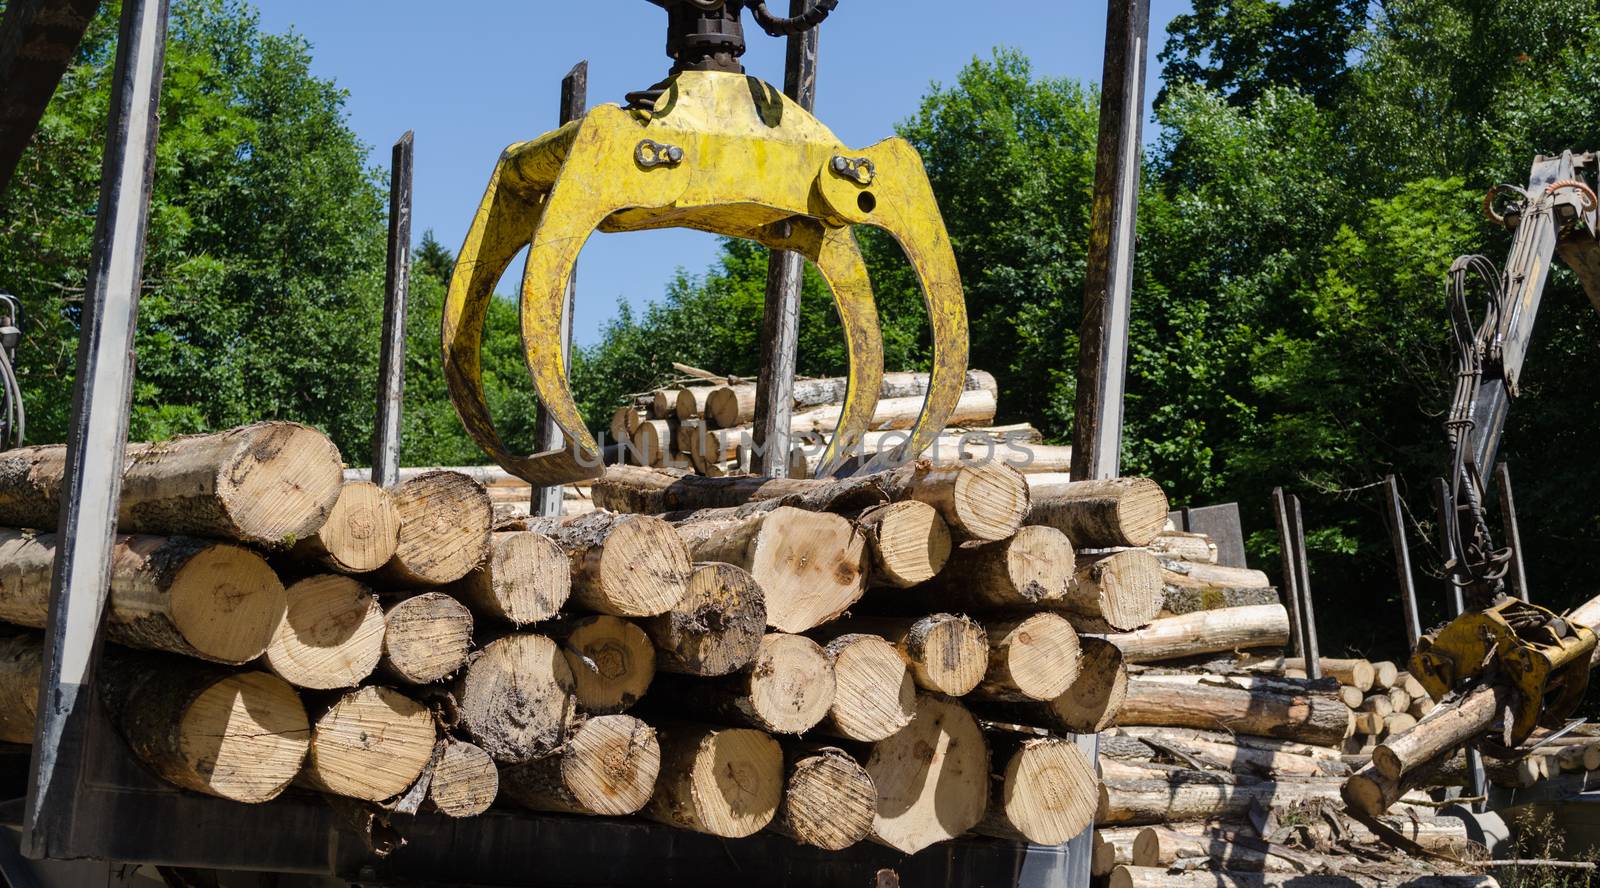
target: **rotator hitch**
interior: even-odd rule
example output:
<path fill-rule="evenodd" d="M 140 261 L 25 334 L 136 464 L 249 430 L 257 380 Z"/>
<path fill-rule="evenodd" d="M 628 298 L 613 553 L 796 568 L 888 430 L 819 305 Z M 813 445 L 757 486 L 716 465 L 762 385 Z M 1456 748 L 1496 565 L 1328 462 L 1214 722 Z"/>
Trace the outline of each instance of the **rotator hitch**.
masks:
<path fill-rule="evenodd" d="M 814 264 L 831 289 L 847 342 L 848 384 L 842 414 L 817 475 L 832 474 L 854 450 L 874 415 L 884 371 L 882 338 L 867 269 L 850 227 L 859 224 L 881 227 L 899 243 L 920 281 L 932 325 L 933 359 L 929 392 L 917 424 L 896 457 L 919 455 L 941 431 L 960 398 L 968 357 L 966 308 L 954 254 L 920 156 L 905 140 L 893 137 L 861 150 L 850 149 L 808 112 L 769 84 L 743 73 L 741 12 L 750 5 L 759 25 L 774 35 L 792 34 L 820 24 L 838 0 L 823 0 L 805 15 L 785 20 L 746 0 L 648 0 L 668 10 L 668 54 L 675 63 L 667 80 L 630 97 L 630 107 L 604 104 L 551 133 L 507 147 L 497 162 L 456 264 L 443 311 L 444 368 L 453 401 L 469 434 L 502 468 L 537 485 L 553 485 L 601 475 L 600 449 L 578 412 L 567 378 L 560 333 L 568 279 L 581 248 L 593 231 L 622 232 L 678 227 L 753 240 L 767 247 L 798 252 Z M 521 288 L 521 328 L 527 363 L 539 397 L 569 442 L 565 448 L 523 456 L 510 452 L 493 427 L 482 383 L 480 355 L 486 313 L 495 285 L 518 251 L 529 247 Z"/>

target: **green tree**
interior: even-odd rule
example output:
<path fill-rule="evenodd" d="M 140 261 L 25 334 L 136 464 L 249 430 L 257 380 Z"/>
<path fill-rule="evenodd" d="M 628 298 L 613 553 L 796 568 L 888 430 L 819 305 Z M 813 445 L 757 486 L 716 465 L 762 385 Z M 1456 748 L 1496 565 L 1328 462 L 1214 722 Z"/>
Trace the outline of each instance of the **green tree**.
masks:
<path fill-rule="evenodd" d="M 1270 87 L 1290 87 L 1313 97 L 1320 106 L 1332 104 L 1344 86 L 1355 42 L 1361 35 L 1370 3 L 1364 0 L 1195 0 L 1189 12 L 1175 16 L 1168 26 L 1169 40 L 1159 54 L 1165 85 L 1157 104 L 1162 103 L 1171 84 L 1194 83 L 1227 97 L 1236 104 L 1246 105 L 1260 98 Z"/>

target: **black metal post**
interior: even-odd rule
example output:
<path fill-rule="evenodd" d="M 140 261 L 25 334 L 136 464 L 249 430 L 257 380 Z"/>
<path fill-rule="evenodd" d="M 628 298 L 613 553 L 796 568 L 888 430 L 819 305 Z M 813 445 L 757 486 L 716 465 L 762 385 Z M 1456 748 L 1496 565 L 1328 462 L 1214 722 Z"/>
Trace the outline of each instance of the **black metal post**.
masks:
<path fill-rule="evenodd" d="M 1079 347 L 1072 475 L 1078 479 L 1115 477 L 1119 471 L 1139 179 L 1150 0 L 1111 0 L 1109 7 L 1090 238 Z"/>
<path fill-rule="evenodd" d="M 1289 613 L 1291 644 L 1291 655 L 1303 658 L 1306 647 L 1300 615 L 1300 595 L 1298 581 L 1298 570 L 1295 557 L 1294 528 L 1286 495 L 1280 486 L 1273 490 L 1272 501 L 1276 526 L 1280 540 L 1281 566 L 1284 584 L 1283 598 Z"/>
<path fill-rule="evenodd" d="M 1439 477 L 1434 483 L 1440 537 L 1439 544 L 1441 556 L 1445 563 L 1444 573 L 1450 589 L 1451 598 L 1450 605 L 1452 616 L 1458 616 L 1464 612 L 1465 604 L 1462 587 L 1451 581 L 1450 561 L 1454 556 L 1454 547 L 1447 530 L 1450 525 L 1448 511 L 1451 507 L 1450 483 Z M 1486 775 L 1479 750 L 1474 746 L 1469 746 L 1466 751 L 1469 783 L 1468 790 L 1473 797 L 1484 797 L 1486 790 Z M 1484 803 L 1477 802 L 1472 805 L 1476 812 L 1484 811 Z"/>
<path fill-rule="evenodd" d="M 1396 477 L 1390 474 L 1385 481 L 1385 494 L 1384 513 L 1391 540 L 1409 649 L 1414 651 L 1421 636 L 1421 627 L 1408 544 L 1404 530 L 1404 520 L 1401 500 Z"/>
<path fill-rule="evenodd" d="M 93 248 L 84 299 L 48 620 L 45 632 L 35 731 L 23 825 L 24 852 L 34 857 L 47 857 L 68 843 L 78 805 L 93 667 L 98 651 L 98 631 L 109 583 L 132 395 L 134 339 L 155 155 L 168 9 L 167 0 L 123 0 Z"/>
<path fill-rule="evenodd" d="M 752 471 L 770 478 L 787 477 L 791 443 L 792 390 L 796 368 L 798 331 L 804 260 L 799 254 L 786 251 L 772 251 L 769 259 L 761 341 L 762 362 L 759 374 L 753 430 L 754 446 Z M 819 43 L 817 27 L 788 38 L 785 72 L 785 94 L 808 112 L 815 108 Z M 800 16 L 815 5 L 815 0 L 790 0 L 790 16 Z"/>
<path fill-rule="evenodd" d="M 1317 680 L 1323 678 L 1320 663 L 1320 648 L 1316 626 L 1308 560 L 1301 506 L 1298 496 L 1290 496 L 1289 503 L 1293 534 L 1294 556 L 1299 602 L 1300 633 L 1303 641 L 1304 668 L 1308 679 Z"/>
<path fill-rule="evenodd" d="M 1520 533 L 1511 484 L 1508 465 L 1504 462 L 1499 462 L 1496 469 L 1495 478 L 1499 494 L 1503 528 L 1507 543 L 1511 550 L 1511 559 L 1508 572 L 1513 594 L 1525 602 L 1530 600 L 1525 572 L 1525 563 L 1520 538 Z"/>
<path fill-rule="evenodd" d="M 586 110 L 587 88 L 587 60 L 576 64 L 561 81 L 560 123 L 564 125 L 583 116 Z M 534 451 L 541 452 L 558 449 L 564 445 L 564 434 L 542 402 L 538 403 Z M 561 350 L 564 372 L 570 375 L 570 363 L 575 309 L 577 272 L 574 268 L 569 278 L 562 321 L 562 337 Z M 546 487 L 534 486 L 529 510 L 533 515 L 551 517 L 562 515 L 564 486 L 557 485 Z"/>
<path fill-rule="evenodd" d="M 392 148 L 390 203 L 385 288 L 385 300 L 380 357 L 377 420 L 375 424 L 372 463 L 372 482 L 384 488 L 399 483 L 400 445 L 409 286 L 413 172 L 413 132 L 407 130 Z"/>

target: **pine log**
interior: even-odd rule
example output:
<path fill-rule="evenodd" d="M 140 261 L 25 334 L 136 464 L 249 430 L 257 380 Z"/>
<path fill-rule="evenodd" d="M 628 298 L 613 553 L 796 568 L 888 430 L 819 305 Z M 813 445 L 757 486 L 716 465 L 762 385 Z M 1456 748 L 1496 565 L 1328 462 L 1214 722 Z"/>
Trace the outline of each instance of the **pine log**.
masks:
<path fill-rule="evenodd" d="M 714 478 L 638 467 L 608 466 L 604 475 L 592 485 L 596 507 L 626 513 L 653 514 L 694 512 L 772 502 L 774 507 L 784 505 L 811 510 L 854 514 L 888 500 L 875 475 L 859 476 L 840 480 L 772 479 L 756 476 L 735 476 Z"/>
<path fill-rule="evenodd" d="M 1363 694 L 1372 690 L 1375 680 L 1375 669 L 1370 661 L 1363 659 L 1346 659 L 1323 657 L 1319 659 L 1322 675 L 1338 680 L 1341 684 L 1353 686 Z M 1298 670 L 1304 678 L 1304 658 L 1286 658 L 1274 655 L 1266 657 L 1246 657 L 1242 664 L 1243 668 L 1254 671 L 1263 671 L 1284 673 Z"/>
<path fill-rule="evenodd" d="M 447 590 L 480 615 L 518 627 L 553 618 L 567 602 L 572 588 L 570 563 L 565 550 L 544 535 L 524 531 L 492 533 L 487 559 Z"/>
<path fill-rule="evenodd" d="M 1145 681 L 1133 676 L 1129 681 L 1127 695 L 1115 722 L 1120 725 L 1146 725 L 1228 730 L 1237 733 L 1274 737 L 1332 746 L 1351 734 L 1352 716 L 1349 709 L 1332 696 L 1324 694 L 1289 695 L 1265 691 L 1179 685 Z"/>
<path fill-rule="evenodd" d="M 417 780 L 431 759 L 438 734 L 432 714 L 426 706 L 392 688 L 368 687 L 345 693 L 316 718 L 311 730 L 310 752 L 304 775 L 309 785 L 326 792 L 376 803 L 403 793 Z"/>
<path fill-rule="evenodd" d="M 1198 823 L 1175 823 L 1152 827 L 1097 830 L 1119 836 L 1131 833 L 1127 860 L 1117 860 L 1120 865 L 1132 865 L 1138 860 L 1147 861 L 1138 865 L 1169 866 L 1184 858 L 1201 857 L 1210 859 L 1214 853 L 1223 853 L 1216 843 L 1231 842 L 1237 835 L 1258 843 L 1262 840 L 1252 827 L 1202 822 Z M 1382 824 L 1428 850 L 1459 858 L 1480 855 L 1483 849 L 1469 838 L 1466 822 L 1458 818 L 1447 816 L 1422 816 L 1410 811 L 1406 816 L 1379 817 Z M 1380 841 L 1364 825 L 1342 817 L 1337 825 L 1320 816 L 1280 828 L 1318 844 L 1341 840 L 1369 846 Z"/>
<path fill-rule="evenodd" d="M 1379 661 L 1373 663 L 1374 673 L 1374 690 L 1387 690 L 1395 686 L 1399 679 L 1399 670 L 1396 664 L 1391 661 Z"/>
<path fill-rule="evenodd" d="M 1406 888 L 1499 888 L 1499 882 L 1490 876 L 1472 875 L 1405 877 L 1403 881 L 1383 881 L 1361 880 L 1341 875 L 1308 875 L 1298 872 L 1268 873 L 1204 870 L 1173 874 L 1164 867 L 1141 867 L 1119 866 L 1111 874 L 1108 888 L 1375 888 L 1401 887 Z"/>
<path fill-rule="evenodd" d="M 911 462 L 873 477 L 892 500 L 915 500 L 934 506 L 945 520 L 954 539 L 988 541 L 1005 539 L 1015 533 L 1029 512 L 1029 487 L 1020 472 L 999 462 L 965 462 L 943 465 L 924 459 Z"/>
<path fill-rule="evenodd" d="M 1394 710 L 1387 694 L 1370 696 L 1364 699 L 1361 704 L 1357 707 L 1357 711 L 1377 715 L 1380 719 L 1388 717 Z"/>
<path fill-rule="evenodd" d="M 988 807 L 990 760 L 986 739 L 975 718 L 958 703 L 930 695 L 919 695 L 914 719 L 907 728 L 874 745 L 865 766 L 877 789 L 877 811 L 873 825 L 873 839 L 910 855 L 935 843 L 955 838 L 980 823 Z"/>
<path fill-rule="evenodd" d="M 1483 685 L 1456 702 L 1436 709 L 1410 730 L 1391 737 L 1373 750 L 1372 763 L 1380 775 L 1391 781 L 1399 780 L 1405 773 L 1451 750 L 1488 730 L 1496 715 L 1508 705 L 1512 691 L 1503 685 Z"/>
<path fill-rule="evenodd" d="M 686 522 L 675 526 L 690 546 L 696 561 L 727 562 L 750 572 L 764 595 L 768 625 L 783 632 L 803 632 L 835 618 L 860 599 L 865 587 L 866 543 L 862 533 L 847 520 L 832 514 L 783 507 L 731 522 Z"/>
<path fill-rule="evenodd" d="M 1162 740 L 1170 739 L 1206 743 L 1231 744 L 1241 748 L 1306 757 L 1333 763 L 1342 763 L 1344 759 L 1338 750 L 1322 745 L 1247 735 L 1175 727 L 1123 726 L 1114 729 L 1113 736 Z"/>
<path fill-rule="evenodd" d="M 1218 831 L 1207 833 L 1195 833 L 1155 827 L 1146 827 L 1140 831 L 1135 841 L 1132 854 L 1134 866 L 1166 868 L 1183 859 L 1206 859 L 1212 866 L 1241 871 L 1282 873 L 1303 872 L 1309 870 L 1307 853 L 1248 836 L 1238 831 Z"/>
<path fill-rule="evenodd" d="M 544 629 L 546 634 L 561 642 L 563 654 L 574 677 L 577 703 L 586 714 L 600 715 L 620 713 L 632 707 L 649 689 L 656 672 L 656 654 L 650 639 L 639 626 L 629 621 L 607 615 L 593 615 L 556 621 Z"/>
<path fill-rule="evenodd" d="M 1148 478 L 1120 478 L 1116 479 L 1077 481 L 1059 485 L 1034 487 L 1031 491 L 1033 504 L 1026 523 L 1053 526 L 1067 534 L 1076 548 L 1141 547 L 1151 542 L 1165 528 L 1168 511 L 1168 500 L 1160 485 Z"/>
<path fill-rule="evenodd" d="M 1037 726 L 1068 733 L 1098 733 L 1111 725 L 1121 710 L 1127 692 L 1129 677 L 1119 648 L 1097 637 L 1085 636 L 1079 639 L 1080 663 L 1077 677 L 1066 693 L 1048 702 L 1001 704 L 974 704 L 985 717 L 995 721 L 1030 726 Z"/>
<path fill-rule="evenodd" d="M 385 632 L 384 614 L 375 597 L 362 584 L 344 575 L 326 574 L 306 578 L 287 587 L 285 613 L 263 656 L 270 671 L 300 688 L 326 690 L 354 687 L 373 672 L 383 655 Z"/>
<path fill-rule="evenodd" d="M 1169 560 L 1162 561 L 1163 609 L 1175 615 L 1224 608 L 1279 603 L 1279 595 L 1264 573 L 1255 570 L 1210 564 Z"/>
<path fill-rule="evenodd" d="M 1046 845 L 1060 845 L 1080 833 L 1093 822 L 1098 798 L 1098 782 L 1092 765 L 1071 739 L 990 734 L 994 764 L 1004 768 L 991 779 L 991 795 L 986 816 L 976 828 L 978 833 Z"/>
<path fill-rule="evenodd" d="M 459 727 L 498 762 L 512 764 L 525 762 L 556 749 L 563 742 L 575 710 L 574 677 L 558 645 L 548 637 L 516 632 L 482 647 L 454 683 L 454 697 L 457 702 Z"/>
<path fill-rule="evenodd" d="M 612 440 L 620 444 L 630 443 L 634 431 L 643 420 L 643 416 L 634 406 L 618 407 L 613 413 L 609 429 Z"/>
<path fill-rule="evenodd" d="M 972 692 L 975 698 L 1008 702 L 1051 701 L 1066 693 L 1078 676 L 1080 656 L 1078 635 L 1069 622 L 1056 614 L 1037 613 L 1018 619 L 993 621 L 986 627 L 990 651 L 988 667 L 983 681 Z"/>
<path fill-rule="evenodd" d="M 398 543 L 394 555 L 379 573 L 381 579 L 390 584 L 406 587 L 445 585 L 459 580 L 482 562 L 487 555 L 493 520 L 493 506 L 483 485 L 463 474 L 449 471 L 433 471 L 416 476 L 392 489 L 391 494 L 401 522 Z"/>
<path fill-rule="evenodd" d="M 42 668 L 42 642 L 39 636 L 30 633 L 0 639 L 0 741 L 31 746 L 34 738 L 40 679 Z"/>
<path fill-rule="evenodd" d="M 984 628 L 969 617 L 943 613 L 916 618 L 902 617 L 858 617 L 832 624 L 826 630 L 832 638 L 840 634 L 864 633 L 882 636 L 894 644 L 907 663 L 917 686 L 926 690 L 957 697 L 972 691 L 984 677 L 988 668 L 990 645 Z"/>
<path fill-rule="evenodd" d="M 313 428 L 289 422 L 265 422 L 217 433 L 179 437 L 164 442 L 127 445 L 117 525 L 121 532 L 214 537 L 274 548 L 287 548 L 322 527 L 338 498 L 343 482 L 341 457 L 331 440 Z M 67 448 L 59 444 L 15 449 L 0 455 L 0 525 L 54 530 L 58 522 Z"/>
<path fill-rule="evenodd" d="M 872 779 L 861 765 L 845 751 L 819 744 L 791 741 L 785 744 L 785 774 L 783 799 L 772 826 L 775 831 L 803 844 L 831 851 L 838 851 L 853 846 L 870 835 L 877 810 L 877 792 Z"/>
<path fill-rule="evenodd" d="M 916 701 L 915 684 L 907 664 L 895 647 L 880 636 L 856 633 L 835 637 L 823 649 L 832 662 L 835 679 L 835 695 L 824 724 L 826 731 L 853 740 L 868 742 L 881 740 L 904 728 L 912 720 Z"/>
<path fill-rule="evenodd" d="M 684 597 L 667 613 L 639 620 L 639 624 L 657 648 L 657 668 L 662 671 L 702 676 L 720 676 L 736 671 L 754 660 L 767 624 L 764 593 L 748 571 L 727 563 L 711 562 L 694 564 Z"/>
<path fill-rule="evenodd" d="M 264 558 L 240 546 L 193 537 L 118 536 L 112 556 L 110 589 L 105 608 L 108 639 L 133 647 L 178 653 L 222 663 L 242 664 L 261 656 L 271 641 L 286 610 L 285 589 Z M 46 627 L 57 535 L 0 529 L 0 621 L 33 628 Z"/>
<path fill-rule="evenodd" d="M 666 613 L 682 601 L 692 568 L 687 548 L 667 523 L 649 516 L 596 512 L 570 519 L 550 518 L 529 519 L 526 529 L 545 534 L 569 555 L 571 576 L 571 601 L 587 610 L 619 617 L 646 617 Z"/>
<path fill-rule="evenodd" d="M 325 569 L 348 574 L 368 573 L 382 567 L 393 555 L 398 545 L 400 524 L 399 513 L 389 493 L 369 481 L 345 482 L 324 523 L 312 533 L 298 541 L 291 551 L 292 558 L 315 563 Z"/>
<path fill-rule="evenodd" d="M 1271 675 L 1218 674 L 1194 671 L 1166 672 L 1159 664 L 1154 666 L 1135 666 L 1133 671 L 1146 681 L 1265 690 L 1291 694 L 1318 692 L 1333 693 L 1344 702 L 1340 687 L 1332 678 L 1314 681 Z M 1365 701 L 1363 696 L 1357 702 Z"/>
<path fill-rule="evenodd" d="M 716 390 L 715 386 L 706 385 L 702 386 L 690 386 L 678 390 L 674 405 L 676 417 L 680 420 L 696 419 L 704 415 L 708 399 L 711 392 Z"/>
<path fill-rule="evenodd" d="M 472 643 L 474 624 L 470 610 L 450 596 L 436 591 L 405 597 L 388 605 L 384 616 L 383 667 L 385 674 L 404 682 L 415 684 L 427 684 L 441 680 L 454 673 L 466 663 Z"/>
<path fill-rule="evenodd" d="M 771 824 L 783 796 L 783 753 L 777 741 L 757 730 L 714 727 L 674 722 L 660 727 L 661 768 L 652 797 L 642 812 L 648 818 L 680 828 L 733 839 L 749 836 Z"/>
<path fill-rule="evenodd" d="M 1341 761 L 1294 752 L 1255 748 L 1240 744 L 1236 739 L 1221 735 L 1223 739 L 1219 742 L 1177 737 L 1152 737 L 1145 740 L 1162 749 L 1173 749 L 1203 763 L 1210 768 L 1269 779 L 1348 776 L 1351 769 Z"/>
<path fill-rule="evenodd" d="M 1098 877 L 1108 876 L 1115 867 L 1130 865 L 1132 861 L 1132 850 L 1134 842 L 1143 828 L 1139 827 L 1111 827 L 1094 829 L 1093 849 L 1091 859 L 1091 875 Z"/>
<path fill-rule="evenodd" d="M 499 792 L 499 775 L 491 757 L 478 746 L 452 737 L 445 737 L 440 741 L 430 770 L 427 800 L 435 811 L 453 818 L 466 818 L 481 815 L 495 802 Z"/>
<path fill-rule="evenodd" d="M 1338 693 L 1341 700 L 1346 705 L 1353 710 L 1357 710 L 1362 704 L 1365 698 L 1364 694 L 1356 687 L 1349 685 L 1341 685 Z"/>
<path fill-rule="evenodd" d="M 1108 635 L 1107 639 L 1120 646 L 1129 663 L 1144 663 L 1247 648 L 1280 647 L 1288 643 L 1289 635 L 1288 615 L 1283 606 L 1274 604 L 1206 611 L 1154 620 L 1145 628 L 1130 632 Z"/>
<path fill-rule="evenodd" d="M 675 712 L 685 712 L 717 723 L 734 724 L 779 734 L 799 734 L 813 728 L 827 716 L 834 701 L 836 687 L 832 663 L 825 651 L 815 642 L 805 637 L 781 633 L 769 633 L 761 640 L 756 660 L 736 673 L 716 678 L 695 678 L 663 677 L 658 700 Z"/>
<path fill-rule="evenodd" d="M 639 719 L 626 715 L 608 715 L 585 719 L 559 753 L 503 769 L 501 777 L 506 797 L 534 810 L 586 815 L 621 816 L 636 813 L 652 798 L 663 756 L 654 729 Z"/>
<path fill-rule="evenodd" d="M 751 422 L 754 416 L 756 400 L 756 387 L 753 383 L 716 387 L 708 395 L 703 416 L 712 428 L 727 428 Z"/>
<path fill-rule="evenodd" d="M 1386 739 L 1392 737 L 1403 734 L 1416 726 L 1418 720 L 1407 713 L 1398 712 L 1390 715 L 1385 718 L 1383 734 Z"/>
<path fill-rule="evenodd" d="M 633 432 L 630 441 L 634 451 L 640 459 L 649 465 L 661 465 L 663 457 L 678 452 L 677 441 L 677 431 L 675 424 L 665 419 L 650 419 L 641 423 Z"/>
<path fill-rule="evenodd" d="M 952 549 L 948 527 L 935 508 L 925 503 L 908 500 L 878 506 L 863 513 L 857 523 L 865 536 L 871 556 L 872 569 L 870 575 L 872 585 L 899 588 L 908 588 L 932 579 L 945 565 Z"/>
<path fill-rule="evenodd" d="M 913 428 L 919 420 L 926 400 L 924 396 L 897 398 L 881 398 L 875 407 L 870 423 L 871 428 L 882 430 Z M 997 411 L 997 402 L 993 393 L 983 390 L 973 390 L 962 392 L 946 422 L 951 427 L 992 425 Z M 843 410 L 842 405 L 829 404 L 793 413 L 790 424 L 791 433 L 796 434 L 812 432 L 831 433 L 838 427 Z"/>
<path fill-rule="evenodd" d="M 1281 808 L 1307 801 L 1339 802 L 1339 782 L 1331 780 L 1266 782 L 1224 782 L 1211 779 L 1195 780 L 1194 775 L 1211 772 L 1151 772 L 1143 779 L 1117 779 L 1108 777 L 1102 780 L 1095 825 L 1150 825 L 1174 822 L 1208 820 L 1243 820 L 1254 803 L 1269 808 Z"/>
<path fill-rule="evenodd" d="M 1050 606 L 1061 603 L 1074 584 L 1074 550 L 1066 536 L 1052 528 L 1031 526 L 1019 529 L 1016 534 L 1006 539 L 987 543 L 969 542 L 952 550 L 948 564 L 919 594 L 935 606 L 953 611 Z"/>
<path fill-rule="evenodd" d="M 1164 560 L 1174 560 L 1194 564 L 1216 564 L 1218 559 L 1218 548 L 1207 534 L 1178 531 L 1162 531 L 1145 547 Z"/>
<path fill-rule="evenodd" d="M 716 387 L 707 397 L 704 414 L 717 427 L 727 427 L 750 422 L 754 415 L 756 388 L 752 383 Z M 803 411 L 809 408 L 842 403 L 846 393 L 847 377 L 822 379 L 798 379 L 793 382 L 793 407 Z M 929 382 L 927 373 L 885 373 L 879 394 L 879 400 L 919 398 L 927 394 Z M 983 371 L 969 370 L 965 382 L 965 391 L 986 391 L 993 398 L 998 395 L 998 388 L 993 376 Z"/>
<path fill-rule="evenodd" d="M 1161 610 L 1163 600 L 1161 567 L 1159 561 L 1146 550 L 1128 549 L 1108 555 L 1085 555 L 1077 560 L 1075 580 L 1060 603 L 1061 608 L 1079 616 L 1102 622 L 1112 630 L 1132 630 L 1150 623 Z"/>
<path fill-rule="evenodd" d="M 1071 446 L 1043 446 L 1041 434 L 1029 424 L 1005 426 L 950 428 L 941 433 L 920 456 L 940 464 L 948 464 L 966 461 L 994 461 L 1003 463 L 1025 474 L 1031 486 L 1033 477 L 1056 477 L 1052 474 L 1070 469 Z M 813 477 L 822 466 L 821 460 L 831 436 L 819 433 L 802 435 L 802 441 L 791 446 L 790 477 Z M 864 432 L 851 455 L 860 461 L 869 461 L 881 455 L 894 455 L 910 438 L 910 432 L 905 430 Z M 748 429 L 740 429 L 735 433 L 748 435 Z"/>

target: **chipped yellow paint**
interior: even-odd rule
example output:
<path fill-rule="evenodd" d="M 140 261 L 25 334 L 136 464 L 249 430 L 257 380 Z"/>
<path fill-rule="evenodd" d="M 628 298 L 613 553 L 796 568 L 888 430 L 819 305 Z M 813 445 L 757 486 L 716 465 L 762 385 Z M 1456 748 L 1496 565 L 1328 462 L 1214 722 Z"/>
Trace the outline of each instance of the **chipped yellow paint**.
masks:
<path fill-rule="evenodd" d="M 960 398 L 968 356 L 966 309 L 954 254 L 920 159 L 909 143 L 894 138 L 857 152 L 846 147 L 823 124 L 771 86 L 748 76 L 714 72 L 686 72 L 673 78 L 653 109 L 629 111 L 607 104 L 536 140 L 513 144 L 500 157 L 460 253 L 443 311 L 444 366 L 451 396 L 468 432 L 502 467 L 537 485 L 561 483 L 600 474 L 598 446 L 585 427 L 570 391 L 560 350 L 560 324 L 567 284 L 577 257 L 590 233 L 682 227 L 753 240 L 775 249 L 792 249 L 815 263 L 832 290 L 847 340 L 849 380 L 840 423 L 819 471 L 830 472 L 868 429 L 883 376 L 882 342 L 870 280 L 849 226 L 866 223 L 884 229 L 900 244 L 919 278 L 932 320 L 934 356 L 929 396 L 902 455 L 920 454 L 941 431 Z M 521 291 L 521 325 L 528 366 L 539 396 L 567 437 L 568 448 L 524 457 L 509 452 L 494 429 L 482 388 L 480 354 L 484 322 L 494 287 L 517 252 L 530 245 Z M 680 163 L 649 165 L 635 154 L 645 139 L 683 151 Z M 836 157 L 870 160 L 874 172 L 867 184 L 833 167 Z"/>

